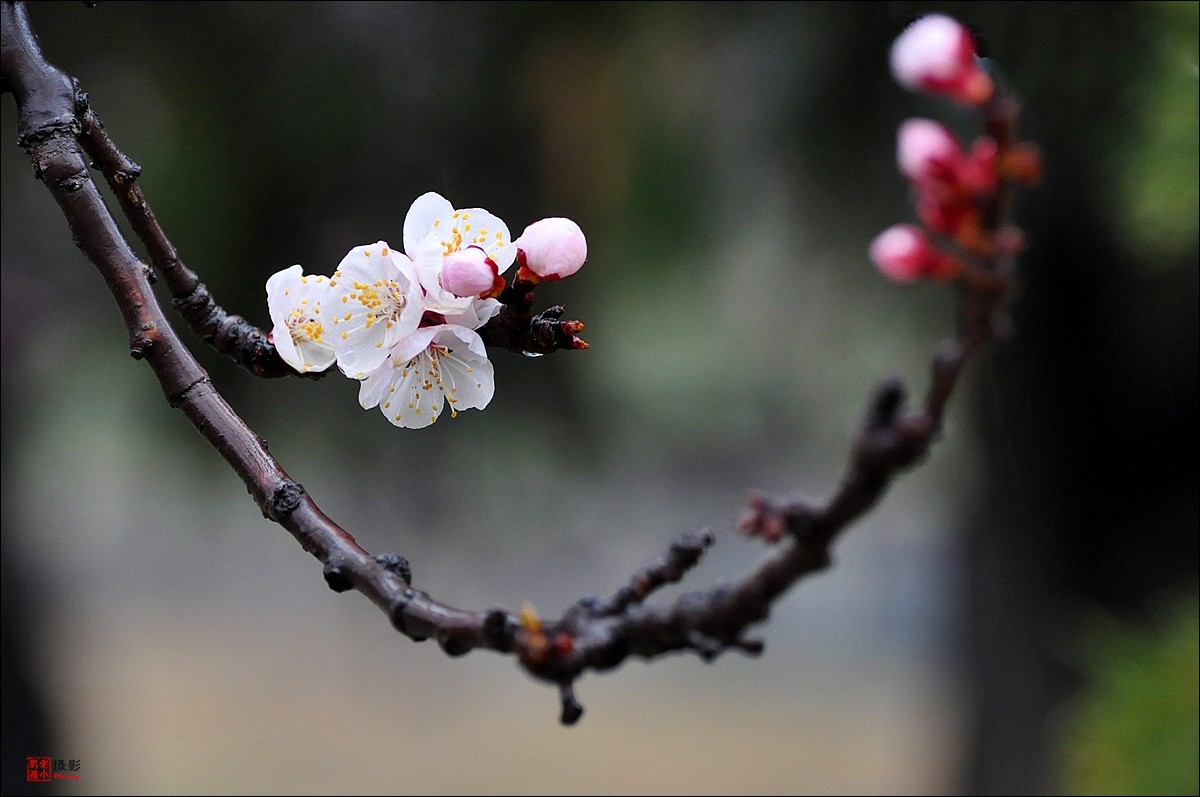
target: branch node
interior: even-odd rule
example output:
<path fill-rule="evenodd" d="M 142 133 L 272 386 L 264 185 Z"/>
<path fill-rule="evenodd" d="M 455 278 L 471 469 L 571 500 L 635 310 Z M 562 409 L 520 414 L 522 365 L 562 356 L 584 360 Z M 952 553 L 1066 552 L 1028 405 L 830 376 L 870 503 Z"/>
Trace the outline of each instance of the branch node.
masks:
<path fill-rule="evenodd" d="M 471 636 L 460 628 L 444 628 L 438 631 L 437 641 L 443 652 L 452 658 L 468 655 L 476 646 Z"/>
<path fill-rule="evenodd" d="M 268 518 L 281 524 L 302 502 L 305 492 L 303 486 L 293 481 L 286 480 L 276 488 L 270 500 L 268 511 L 264 513 Z"/>
<path fill-rule="evenodd" d="M 206 375 L 190 384 L 182 390 L 177 393 L 168 396 L 168 403 L 173 408 L 177 408 L 195 392 L 203 387 L 207 386 L 211 388 L 211 380 Z M 148 341 L 144 344 L 145 348 L 149 348 L 153 341 Z"/>
<path fill-rule="evenodd" d="M 904 404 L 907 392 L 904 382 L 899 377 L 892 377 L 881 383 L 877 390 L 869 408 L 865 424 L 867 431 L 872 432 L 885 432 L 891 428 Z"/>
<path fill-rule="evenodd" d="M 77 78 L 71 77 L 71 81 L 74 92 L 74 100 L 77 115 L 82 118 L 86 118 L 87 111 L 89 110 L 89 96 L 87 92 L 83 90 Z"/>
<path fill-rule="evenodd" d="M 747 508 L 737 522 L 738 531 L 749 537 L 760 537 L 769 543 L 778 543 L 787 527 L 787 515 L 783 508 L 773 502 L 762 491 L 754 490 L 747 495 Z"/>
<path fill-rule="evenodd" d="M 697 630 L 693 630 L 687 633 L 687 642 L 690 647 L 694 649 L 705 663 L 710 663 L 720 654 L 723 648 L 722 644 L 715 638 Z"/>
<path fill-rule="evenodd" d="M 596 616 L 602 614 L 604 605 L 602 599 L 598 596 L 590 593 L 581 596 L 576 602 L 568 611 L 567 615 L 569 616 L 580 612 L 589 617 Z"/>
<path fill-rule="evenodd" d="M 411 627 L 406 617 L 406 613 L 409 606 L 421 593 L 409 587 L 403 590 L 392 600 L 389 615 L 392 625 L 401 633 L 407 636 L 415 642 L 423 642 L 436 632 L 434 626 L 423 624 L 421 630 Z"/>
<path fill-rule="evenodd" d="M 407 584 L 412 585 L 412 571 L 411 566 L 406 557 L 395 553 L 388 553 L 375 556 L 374 560 L 386 570 L 400 577 Z"/>
<path fill-rule="evenodd" d="M 489 648 L 500 651 L 506 651 L 511 650 L 518 622 L 502 609 L 492 609 L 487 612 L 482 624 L 483 639 Z"/>
<path fill-rule="evenodd" d="M 90 174 L 89 176 L 85 170 L 71 174 L 59 179 L 56 183 L 56 189 L 64 193 L 73 193 L 82 189 L 90 180 Z"/>
<path fill-rule="evenodd" d="M 752 638 L 750 639 L 741 639 L 737 640 L 732 644 L 736 647 L 745 655 L 751 657 L 758 657 L 765 651 L 765 641 L 759 638 Z"/>
<path fill-rule="evenodd" d="M 342 593 L 350 590 L 355 587 L 346 576 L 343 567 L 331 561 L 324 566 L 323 575 L 326 582 L 330 589 L 337 593 Z"/>
<path fill-rule="evenodd" d="M 560 723 L 565 726 L 572 726 L 577 723 L 584 713 L 584 707 L 577 700 L 574 694 L 573 685 L 570 681 L 559 685 L 561 706 Z"/>
<path fill-rule="evenodd" d="M 697 564 L 707 549 L 713 545 L 715 541 L 714 535 L 706 529 L 685 532 L 671 542 L 671 549 L 673 553 L 681 557 L 683 567 L 689 568 Z"/>

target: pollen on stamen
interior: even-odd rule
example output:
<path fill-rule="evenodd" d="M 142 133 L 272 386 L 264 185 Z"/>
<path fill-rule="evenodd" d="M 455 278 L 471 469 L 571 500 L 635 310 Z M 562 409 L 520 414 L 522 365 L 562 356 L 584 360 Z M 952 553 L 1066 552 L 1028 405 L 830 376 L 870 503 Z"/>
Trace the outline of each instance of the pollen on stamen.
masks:
<path fill-rule="evenodd" d="M 344 294 L 341 298 L 342 303 L 348 303 L 349 297 L 345 295 Z"/>
<path fill-rule="evenodd" d="M 344 315 L 343 320 L 349 321 L 352 317 L 352 312 L 348 312 Z"/>
<path fill-rule="evenodd" d="M 341 334 L 341 339 L 346 340 L 349 334 L 345 331 L 344 330 Z"/>
<path fill-rule="evenodd" d="M 284 295 L 287 296 L 291 295 L 290 294 L 290 289 L 285 289 Z"/>
<path fill-rule="evenodd" d="M 371 251 L 369 250 L 364 250 L 364 257 L 368 257 L 368 259 L 371 255 Z"/>
<path fill-rule="evenodd" d="M 302 276 L 300 280 L 302 284 L 307 284 L 308 280 L 308 276 Z"/>
<path fill-rule="evenodd" d="M 389 249 L 386 247 L 384 247 L 381 252 L 382 256 L 387 257 L 389 254 Z"/>

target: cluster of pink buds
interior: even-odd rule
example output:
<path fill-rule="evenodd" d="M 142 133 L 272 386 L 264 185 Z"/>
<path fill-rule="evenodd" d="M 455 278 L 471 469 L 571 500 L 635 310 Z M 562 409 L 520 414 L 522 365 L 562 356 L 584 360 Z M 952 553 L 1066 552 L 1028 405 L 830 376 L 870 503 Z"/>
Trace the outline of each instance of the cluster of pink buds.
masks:
<path fill-rule="evenodd" d="M 998 115 L 989 113 L 990 107 L 1003 100 L 993 80 L 981 67 L 970 30 L 947 16 L 935 14 L 917 19 L 896 39 L 891 52 L 891 69 L 897 81 L 908 88 L 946 95 L 967 106 L 980 108 L 989 120 L 989 134 L 978 138 L 969 149 L 964 149 L 952 133 L 940 123 L 926 119 L 908 119 L 899 128 L 896 154 L 899 171 L 910 182 L 922 228 L 909 224 L 896 225 L 883 232 L 871 244 L 870 255 L 883 274 L 895 282 L 911 282 L 921 279 L 952 280 L 962 272 L 963 260 L 939 248 L 934 239 L 942 237 L 968 253 L 990 258 L 1003 248 L 1019 247 L 1019 236 L 1010 231 L 995 230 L 994 214 L 999 188 L 1004 182 L 1031 183 L 1038 178 L 1039 160 L 1035 149 L 1011 142 L 1008 130 L 991 124 Z"/>

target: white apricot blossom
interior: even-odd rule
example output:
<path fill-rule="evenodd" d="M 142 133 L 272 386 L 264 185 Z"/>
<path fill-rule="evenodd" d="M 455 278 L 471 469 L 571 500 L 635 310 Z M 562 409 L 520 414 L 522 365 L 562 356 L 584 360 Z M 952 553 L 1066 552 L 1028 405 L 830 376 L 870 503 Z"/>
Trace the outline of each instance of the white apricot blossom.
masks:
<path fill-rule="evenodd" d="M 295 265 L 271 275 L 266 285 L 269 314 L 273 325 L 271 338 L 280 356 L 290 366 L 301 373 L 326 370 L 335 360 L 335 351 L 329 336 L 323 311 L 330 285 L 329 279 L 320 275 L 304 275 L 301 265 Z"/>
<path fill-rule="evenodd" d="M 486 407 L 494 393 L 493 369 L 482 340 L 475 331 L 454 323 L 424 327 L 409 335 L 392 348 L 384 362 L 361 382 L 358 401 L 365 410 L 378 407 L 389 422 L 399 427 L 422 428 L 436 422 L 448 404 L 451 417 L 456 417 L 459 410 Z"/>
<path fill-rule="evenodd" d="M 455 209 L 449 201 L 435 192 L 428 192 L 413 202 L 406 216 L 403 229 L 404 249 L 415 265 L 418 278 L 425 293 L 424 305 L 427 310 L 450 318 L 470 309 L 485 322 L 499 311 L 499 302 L 484 297 L 490 289 L 459 295 L 454 290 L 469 291 L 484 281 L 478 269 L 485 265 L 492 278 L 492 288 L 497 290 L 504 285 L 498 278 L 513 264 L 516 253 L 507 225 L 496 216 L 481 208 Z M 469 280 L 462 279 L 462 270 L 470 268 L 472 274 Z M 483 260 L 465 250 L 476 249 L 484 254 Z"/>
<path fill-rule="evenodd" d="M 362 379 L 379 367 L 395 344 L 418 328 L 424 311 L 422 292 L 412 263 L 407 256 L 394 250 L 384 240 L 374 244 L 355 247 L 343 259 L 329 282 L 329 292 L 325 302 L 331 339 L 339 368 L 350 378 Z"/>
<path fill-rule="evenodd" d="M 533 281 L 560 279 L 577 271 L 586 258 L 586 242 L 577 225 L 566 219 L 545 219 L 526 228 L 520 254 L 505 222 L 481 208 L 457 209 L 438 193 L 428 192 L 413 202 L 403 223 L 404 253 L 382 241 L 350 249 L 331 277 L 304 276 L 299 265 L 274 274 L 267 285 L 274 340 L 282 358 L 298 371 L 324 370 L 335 362 L 343 374 L 360 382 L 359 402 L 366 410 L 378 407 L 392 425 L 420 429 L 436 422 L 447 410 L 453 418 L 460 410 L 486 407 L 494 395 L 494 373 L 478 330 L 502 309 L 498 297 L 506 284 L 500 275 L 518 259 Z"/>

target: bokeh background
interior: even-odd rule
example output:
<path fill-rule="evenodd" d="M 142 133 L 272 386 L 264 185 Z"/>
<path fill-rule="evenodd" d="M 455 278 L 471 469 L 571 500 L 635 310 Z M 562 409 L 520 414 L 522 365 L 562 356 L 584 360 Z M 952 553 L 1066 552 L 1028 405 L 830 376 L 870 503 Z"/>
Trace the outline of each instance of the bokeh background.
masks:
<path fill-rule="evenodd" d="M 940 9 L 967 21 L 1026 102 L 1022 131 L 1045 151 L 1045 181 L 1020 197 L 1016 216 L 1032 237 L 1013 311 L 1015 336 L 972 365 L 934 454 L 837 545 L 833 569 L 804 582 L 773 610 L 762 659 L 635 661 L 577 684 L 588 713 L 576 728 L 559 727 L 555 693 L 487 652 L 456 660 L 399 636 L 358 593 L 331 594 L 316 562 L 260 514 L 233 473 L 164 400 L 148 368 L 130 361 L 117 309 L 15 142 L 15 108 L 3 98 L 3 792 L 24 791 L 24 755 L 78 760 L 80 777 L 58 793 L 978 793 L 1197 792 L 1197 3 L 173 3 L 44 3 L 30 9 L 49 59 L 80 79 L 117 144 L 144 166 L 143 187 L 170 237 L 227 308 L 266 325 L 265 279 L 293 263 L 328 273 L 353 244 L 400 237 L 408 203 L 427 190 L 498 213 L 516 233 L 537 217 L 569 215 L 588 232 L 590 261 L 578 276 L 538 292 L 586 322 L 591 350 L 530 359 L 495 351 L 497 395 L 490 407 L 423 431 L 397 430 L 358 406 L 348 379 L 256 381 L 189 340 L 225 395 L 317 502 L 373 552 L 400 551 L 414 563 L 417 585 L 453 606 L 515 608 L 527 600 L 551 617 L 582 592 L 607 593 L 685 528 L 711 527 L 719 541 L 689 586 L 736 577 L 764 553 L 731 531 L 748 488 L 821 496 L 833 489 L 872 385 L 898 374 L 922 390 L 930 353 L 952 327 L 953 298 L 946 286 L 890 287 L 864 254 L 875 233 L 913 215 L 893 162 L 895 125 L 910 115 L 933 116 L 970 135 L 968 114 L 894 86 L 886 67 L 889 42 L 917 14 Z"/>

